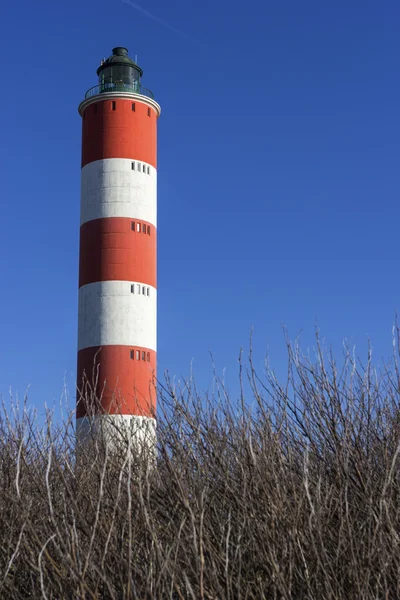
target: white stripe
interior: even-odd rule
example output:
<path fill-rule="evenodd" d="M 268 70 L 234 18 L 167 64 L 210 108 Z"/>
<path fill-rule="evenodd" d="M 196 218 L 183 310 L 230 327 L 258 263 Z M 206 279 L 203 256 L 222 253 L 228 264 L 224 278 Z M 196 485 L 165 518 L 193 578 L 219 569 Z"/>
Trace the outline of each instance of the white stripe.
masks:
<path fill-rule="evenodd" d="M 156 324 L 157 294 L 156 289 L 138 282 L 116 281 L 104 281 L 84 285 L 79 290 L 78 335 L 78 350 L 88 347 L 112 345 L 121 345 L 143 347 L 156 351 Z M 131 285 L 135 285 L 135 293 L 131 293 Z M 136 292 L 140 285 L 140 294 Z M 146 295 L 149 287 L 150 296 Z"/>
<path fill-rule="evenodd" d="M 147 221 L 156 226 L 157 222 L 157 172 L 154 167 L 140 161 L 128 159 L 113 158 L 95 161 L 88 164 L 82 168 L 81 177 L 81 224 L 94 219 L 112 217 L 124 217 Z M 132 171 L 132 162 L 136 166 Z"/>
<path fill-rule="evenodd" d="M 96 437 L 101 433 L 113 446 L 120 440 L 127 443 L 129 435 L 134 445 L 139 442 L 142 449 L 145 442 L 146 448 L 155 452 L 156 436 L 156 422 L 154 418 L 131 415 L 120 415 L 102 415 L 78 418 L 76 421 L 76 432 L 79 443 L 84 443 L 92 437 Z"/>

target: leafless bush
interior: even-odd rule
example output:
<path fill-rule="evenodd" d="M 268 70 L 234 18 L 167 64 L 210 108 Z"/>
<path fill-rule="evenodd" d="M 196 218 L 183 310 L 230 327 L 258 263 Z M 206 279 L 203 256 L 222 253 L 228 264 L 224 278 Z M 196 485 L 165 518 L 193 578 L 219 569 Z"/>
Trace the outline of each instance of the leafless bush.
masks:
<path fill-rule="evenodd" d="M 6 599 L 198 599 L 395 599 L 400 597 L 400 497 L 399 474 L 400 430 L 399 397 L 400 379 L 396 351 L 390 364 L 374 369 L 370 355 L 364 368 L 345 350 L 339 370 L 331 354 L 326 357 L 317 337 L 316 356 L 311 360 L 288 342 L 288 379 L 281 385 L 268 367 L 261 378 L 253 369 L 251 353 L 247 366 L 240 360 L 240 398 L 230 398 L 222 382 L 216 378 L 212 395 L 200 395 L 192 378 L 178 386 L 168 379 L 159 387 L 156 464 L 127 450 L 130 441 L 126 439 L 115 450 L 95 437 L 76 453 L 73 420 L 53 425 L 50 415 L 42 428 L 25 406 L 3 411 L 0 420 L 0 597 Z"/>

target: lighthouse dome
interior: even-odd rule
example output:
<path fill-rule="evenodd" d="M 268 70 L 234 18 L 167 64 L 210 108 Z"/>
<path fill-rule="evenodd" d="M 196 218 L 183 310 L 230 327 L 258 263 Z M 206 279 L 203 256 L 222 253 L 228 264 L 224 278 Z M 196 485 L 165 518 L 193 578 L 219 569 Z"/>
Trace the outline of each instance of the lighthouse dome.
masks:
<path fill-rule="evenodd" d="M 97 74 L 99 77 L 99 83 L 117 83 L 132 84 L 135 82 L 139 82 L 143 74 L 142 70 L 128 55 L 128 49 L 124 47 L 115 47 L 112 51 L 112 55 L 106 59 L 102 61 L 97 70 Z"/>

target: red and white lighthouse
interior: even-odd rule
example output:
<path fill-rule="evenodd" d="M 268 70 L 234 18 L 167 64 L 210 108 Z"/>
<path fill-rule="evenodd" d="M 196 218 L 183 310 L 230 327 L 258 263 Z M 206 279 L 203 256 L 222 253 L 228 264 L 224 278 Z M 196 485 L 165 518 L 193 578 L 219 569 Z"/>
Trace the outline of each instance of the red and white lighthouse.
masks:
<path fill-rule="evenodd" d="M 99 84 L 88 90 L 79 108 L 83 126 L 82 143 L 78 340 L 77 394 L 77 437 L 105 422 L 115 425 L 118 429 L 155 430 L 156 325 L 157 313 L 156 264 L 157 208 L 156 132 L 160 107 L 149 90 L 141 85 L 142 70 L 129 57 L 126 48 L 116 47 L 111 57 L 102 61 L 97 71 Z M 88 407 L 88 400 L 93 391 L 99 401 L 94 411 Z"/>

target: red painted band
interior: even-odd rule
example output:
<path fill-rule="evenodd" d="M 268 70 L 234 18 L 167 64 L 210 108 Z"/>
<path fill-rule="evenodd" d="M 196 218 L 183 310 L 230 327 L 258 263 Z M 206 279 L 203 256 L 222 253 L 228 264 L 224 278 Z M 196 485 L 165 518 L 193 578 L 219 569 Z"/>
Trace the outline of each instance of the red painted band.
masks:
<path fill-rule="evenodd" d="M 105 218 L 88 221 L 81 226 L 80 233 L 79 287 L 90 283 L 115 280 L 124 281 L 135 281 L 156 287 L 156 228 L 151 224 L 126 218 Z M 140 233 L 136 230 L 140 223 Z M 143 223 L 147 227 L 143 233 Z M 134 223 L 135 230 L 132 229 Z"/>
<path fill-rule="evenodd" d="M 156 407 L 156 392 L 155 388 L 156 374 L 156 353 L 148 349 L 124 346 L 87 347 L 78 352 L 77 383 L 79 392 L 77 396 L 77 410 L 76 417 L 80 418 L 92 414 L 93 410 L 88 407 L 87 403 L 90 402 L 91 390 L 95 391 L 97 397 L 100 401 L 100 407 L 95 408 L 95 415 L 99 412 L 111 414 L 120 414 L 151 417 L 155 417 Z M 136 359 L 136 351 L 140 351 L 140 359 Z M 130 358 L 133 350 L 135 358 Z"/>
<path fill-rule="evenodd" d="M 129 158 L 147 163 L 156 168 L 157 130 L 157 115 L 155 110 L 140 102 L 117 98 L 113 100 L 101 100 L 90 105 L 84 110 L 82 124 L 82 167 L 91 162 L 107 158 Z M 136 106 L 132 111 L 132 104 Z"/>

